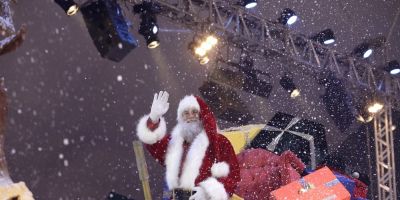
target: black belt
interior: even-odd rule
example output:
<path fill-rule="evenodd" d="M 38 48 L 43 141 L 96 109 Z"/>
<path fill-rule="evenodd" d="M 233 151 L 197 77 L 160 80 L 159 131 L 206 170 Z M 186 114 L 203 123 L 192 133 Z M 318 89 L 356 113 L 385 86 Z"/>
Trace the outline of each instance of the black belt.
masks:
<path fill-rule="evenodd" d="M 188 200 L 191 195 L 192 197 L 193 192 L 192 190 L 182 189 L 173 189 L 173 195 L 172 193 L 173 197 L 172 195 L 173 198 L 171 199 L 176 200 Z"/>

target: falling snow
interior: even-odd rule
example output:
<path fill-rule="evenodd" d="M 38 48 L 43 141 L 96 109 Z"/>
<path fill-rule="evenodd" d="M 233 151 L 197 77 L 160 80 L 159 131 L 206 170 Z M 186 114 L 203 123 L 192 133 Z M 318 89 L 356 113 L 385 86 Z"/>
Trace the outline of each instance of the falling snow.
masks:
<path fill-rule="evenodd" d="M 334 62 L 342 64 L 350 61 L 344 56 L 353 55 L 355 47 L 365 41 L 382 36 L 387 37 L 393 24 L 391 35 L 386 44 L 388 51 L 384 54 L 382 45 L 375 40 L 375 45 L 380 46 L 371 57 L 359 62 L 373 66 L 372 71 L 378 74 L 375 81 L 385 89 L 379 79 L 383 74 L 384 59 L 400 60 L 400 21 L 394 22 L 399 5 L 396 0 L 374 1 L 323 1 L 319 0 L 271 1 L 259 1 L 256 8 L 244 11 L 264 18 L 275 24 L 283 8 L 292 8 L 300 18 L 297 22 L 281 31 L 268 26 L 270 32 L 265 32 L 268 42 L 265 48 L 250 52 L 257 43 L 241 43 L 240 37 L 233 37 L 237 43 L 227 42 L 228 32 L 215 32 L 216 36 L 221 37 L 216 49 L 211 50 L 209 64 L 200 65 L 188 46 L 203 28 L 211 32 L 213 27 L 203 26 L 195 31 L 179 22 L 189 23 L 192 17 L 188 15 L 182 20 L 168 20 L 184 16 L 166 12 L 158 17 L 160 48 L 149 49 L 143 36 L 138 32 L 141 20 L 139 15 L 133 15 L 131 1 L 121 4 L 123 15 L 128 22 L 129 32 L 139 42 L 137 48 L 127 51 L 128 43 L 114 40 L 117 35 L 108 34 L 101 38 L 114 42 L 113 52 L 129 52 L 120 62 L 109 60 L 114 54 L 101 55 L 85 25 L 82 12 L 78 15 L 68 16 L 54 1 L 46 0 L 44 4 L 38 4 L 33 1 L 18 1 L 0 0 L 0 2 L 10 2 L 11 15 L 0 10 L 0 49 L 11 40 L 3 29 L 7 27 L 14 35 L 24 23 L 27 27 L 27 35 L 21 45 L 11 52 L 1 55 L 0 77 L 4 84 L 8 104 L 5 131 L 5 145 L 0 147 L 5 152 L 10 173 L 14 181 L 24 181 L 38 199 L 104 199 L 111 191 L 123 194 L 134 199 L 143 199 L 143 191 L 132 144 L 133 140 L 137 140 L 136 127 L 139 119 L 150 112 L 153 94 L 163 89 L 170 93 L 169 110 L 164 116 L 167 123 L 167 130 L 171 131 L 176 123 L 176 111 L 179 101 L 184 95 L 193 94 L 204 98 L 217 117 L 219 129 L 250 124 L 267 124 L 279 112 L 286 113 L 317 126 L 312 128 L 302 124 L 296 124 L 291 131 L 295 130 L 305 134 L 319 133 L 325 137 L 327 145 L 318 143 L 314 137 L 317 146 L 318 161 L 322 162 L 324 153 L 331 164 L 350 175 L 354 172 L 371 176 L 370 181 L 376 183 L 374 126 L 372 122 L 365 124 L 359 122 L 355 117 L 363 113 L 360 107 L 366 99 L 374 94 L 364 89 L 359 89 L 344 78 L 355 77 L 351 70 L 342 70 L 343 78 L 322 69 L 316 73 L 307 63 L 313 60 L 305 62 L 288 58 L 291 54 L 283 36 L 288 31 L 309 38 L 328 28 L 334 31 L 336 42 L 328 47 L 342 56 Z M 164 182 L 165 170 L 146 152 L 150 186 L 154 199 L 161 199 Z M 280 144 L 280 148 L 297 148 L 299 156 L 311 157 L 311 153 L 303 148 L 308 143 L 294 139 Z M 399 111 L 393 108 L 394 152 L 400 152 Z M 280 81 L 284 75 L 290 76 L 301 95 L 293 99 Z M 226 27 L 247 33 L 241 26 L 246 22 L 250 28 L 260 30 L 253 35 L 262 35 L 262 27 L 248 20 L 238 23 L 224 23 Z M 255 159 L 254 163 L 243 163 L 261 165 L 248 170 L 260 170 L 250 176 L 255 179 L 265 176 L 273 171 L 262 171 L 262 167 L 270 167 L 274 164 Z M 299 50 L 307 51 L 306 43 L 297 37 L 292 38 Z M 223 5 L 226 10 L 240 1 L 218 1 L 218 5 Z M 315 48 L 316 53 L 325 59 L 328 55 L 322 48 Z M 253 65 L 244 62 L 246 57 L 252 57 Z M 273 124 L 282 129 L 288 124 Z M 354 65 L 357 70 L 363 70 L 362 65 Z M 330 65 L 322 59 L 320 65 Z M 394 161 L 400 166 L 400 158 Z"/>

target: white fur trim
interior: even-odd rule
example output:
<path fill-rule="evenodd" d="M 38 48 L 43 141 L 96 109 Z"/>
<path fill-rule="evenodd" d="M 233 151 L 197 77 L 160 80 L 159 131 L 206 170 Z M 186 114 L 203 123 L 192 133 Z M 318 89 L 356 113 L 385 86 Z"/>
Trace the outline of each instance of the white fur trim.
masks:
<path fill-rule="evenodd" d="M 203 181 L 199 184 L 201 188 L 203 188 L 208 196 L 209 196 L 211 200 L 228 200 L 229 196 L 225 189 L 223 184 L 216 179 L 217 178 L 210 177 Z"/>
<path fill-rule="evenodd" d="M 180 168 L 180 164 L 183 151 L 183 147 L 182 147 L 184 140 L 182 137 L 174 137 L 177 133 L 181 131 L 179 125 L 175 126 L 171 134 L 172 136 L 170 141 L 168 145 L 165 162 L 166 166 L 166 181 L 169 189 L 171 190 L 179 187 L 178 178 Z"/>
<path fill-rule="evenodd" d="M 179 103 L 177 111 L 177 120 L 178 122 L 182 122 L 183 121 L 182 116 L 183 111 L 188 108 L 193 107 L 199 110 L 200 112 L 200 107 L 199 103 L 198 103 L 196 98 L 192 95 L 187 95 L 189 96 L 185 96 Z"/>
<path fill-rule="evenodd" d="M 198 135 L 196 137 L 190 147 L 184 162 L 182 173 L 180 179 L 180 187 L 186 189 L 192 189 L 195 185 L 195 181 L 199 174 L 200 169 L 203 163 L 203 160 L 205 156 L 206 152 L 207 149 L 209 145 L 209 141 L 205 131 L 203 131 Z"/>
<path fill-rule="evenodd" d="M 219 163 L 214 163 L 212 167 L 211 168 L 211 172 L 213 177 L 218 178 L 229 176 L 228 175 L 230 171 L 229 166 L 226 162 L 217 162 Z"/>
<path fill-rule="evenodd" d="M 160 140 L 165 136 L 166 132 L 166 123 L 164 118 L 162 117 L 161 116 L 160 121 L 158 127 L 153 131 L 150 130 L 147 126 L 147 120 L 149 119 L 149 115 L 145 115 L 140 119 L 136 130 L 138 138 L 144 143 L 149 144 L 153 144 Z"/>
<path fill-rule="evenodd" d="M 191 144 L 188 151 L 186 158 L 184 158 L 183 166 L 181 176 L 180 178 L 178 177 L 181 164 L 182 157 L 183 151 L 183 144 L 184 140 L 182 136 L 182 127 L 178 124 L 173 130 L 171 134 L 171 139 L 169 143 L 166 155 L 166 181 L 169 188 L 170 189 L 178 188 L 191 189 L 195 186 L 195 180 L 199 174 L 200 168 L 203 162 L 209 143 L 208 137 L 204 131 L 197 135 Z"/>

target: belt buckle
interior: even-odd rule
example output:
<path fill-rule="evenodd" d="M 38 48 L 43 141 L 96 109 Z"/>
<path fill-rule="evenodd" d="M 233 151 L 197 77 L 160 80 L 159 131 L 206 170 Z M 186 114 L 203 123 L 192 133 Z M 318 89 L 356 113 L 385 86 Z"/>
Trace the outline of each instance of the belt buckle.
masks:
<path fill-rule="evenodd" d="M 187 200 L 192 196 L 193 192 L 192 190 L 180 189 L 173 189 L 173 200 Z"/>

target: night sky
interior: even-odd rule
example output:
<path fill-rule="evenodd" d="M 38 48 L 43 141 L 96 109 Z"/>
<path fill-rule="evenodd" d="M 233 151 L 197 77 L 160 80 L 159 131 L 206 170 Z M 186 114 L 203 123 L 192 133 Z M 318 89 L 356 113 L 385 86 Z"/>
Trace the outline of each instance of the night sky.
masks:
<path fill-rule="evenodd" d="M 81 14 L 69 17 L 51 0 L 20 0 L 13 5 L 15 25 L 27 24 L 27 37 L 22 46 L 15 51 L 0 57 L 0 77 L 4 78 L 9 104 L 8 123 L 5 150 L 13 182 L 25 181 L 37 199 L 103 199 L 111 190 L 138 199 L 143 199 L 142 188 L 137 171 L 132 143 L 136 138 L 134 130 L 138 119 L 149 112 L 154 93 L 164 89 L 170 93 L 170 109 L 166 115 L 169 131 L 175 125 L 177 103 L 186 94 L 199 94 L 198 89 L 207 78 L 207 72 L 212 66 L 212 62 L 206 66 L 200 65 L 186 48 L 194 35 L 185 27 L 172 23 L 164 18 L 159 18 L 161 47 L 153 50 L 147 49 L 144 40 L 137 32 L 140 21 L 138 17 L 131 14 L 124 5 L 126 18 L 134 24 L 131 31 L 139 41 L 140 46 L 118 63 L 100 57 L 88 33 Z M 256 59 L 256 64 L 273 75 L 270 81 L 274 87 L 268 99 L 240 92 L 241 99 L 249 108 L 255 118 L 249 123 L 266 123 L 278 110 L 321 123 L 326 127 L 329 152 L 346 152 L 346 157 L 351 167 L 368 172 L 365 152 L 365 146 L 354 147 L 357 138 L 366 143 L 366 134 L 350 134 L 338 121 L 326 105 L 327 98 L 335 97 L 339 105 L 345 99 L 341 84 L 334 81 L 327 83 L 312 77 L 293 66 L 294 79 L 303 94 L 297 99 L 290 99 L 279 85 L 282 64 L 276 58 Z M 337 42 L 332 48 L 346 54 L 365 39 L 387 35 L 396 13 L 400 6 L 400 1 L 392 0 L 371 1 L 367 0 L 326 1 L 296 0 L 260 1 L 258 7 L 251 11 L 274 21 L 284 8 L 293 8 L 301 20 L 290 28 L 295 32 L 310 35 L 330 27 L 335 33 Z M 163 169 L 146 153 L 150 176 L 153 199 L 159 199 L 163 184 Z M 388 42 L 388 60 L 400 59 L 400 21 L 398 21 Z M 378 66 L 382 65 L 381 55 L 369 60 Z M 235 124 L 220 120 L 220 128 L 226 128 Z M 363 133 L 364 129 L 360 128 L 355 131 Z"/>

